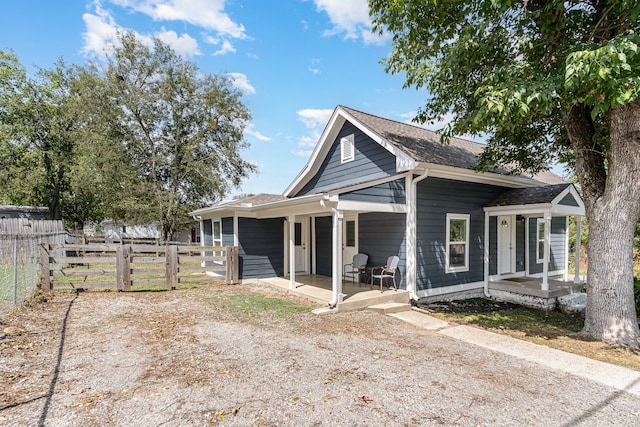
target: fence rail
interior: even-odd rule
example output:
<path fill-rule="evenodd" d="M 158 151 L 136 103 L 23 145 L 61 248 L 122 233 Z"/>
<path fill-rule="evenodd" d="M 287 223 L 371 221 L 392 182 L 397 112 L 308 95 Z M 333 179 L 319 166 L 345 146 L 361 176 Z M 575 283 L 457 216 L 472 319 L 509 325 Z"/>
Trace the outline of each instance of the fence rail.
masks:
<path fill-rule="evenodd" d="M 44 244 L 40 246 L 41 286 L 44 292 L 51 292 L 54 287 L 69 286 L 76 288 L 116 286 L 118 290 L 126 291 L 136 286 L 163 285 L 170 289 L 175 289 L 179 283 L 195 283 L 213 280 L 205 273 L 212 272 L 227 284 L 239 283 L 238 247 L 171 245 L 160 246 L 151 244 L 69 244 L 54 246 Z"/>

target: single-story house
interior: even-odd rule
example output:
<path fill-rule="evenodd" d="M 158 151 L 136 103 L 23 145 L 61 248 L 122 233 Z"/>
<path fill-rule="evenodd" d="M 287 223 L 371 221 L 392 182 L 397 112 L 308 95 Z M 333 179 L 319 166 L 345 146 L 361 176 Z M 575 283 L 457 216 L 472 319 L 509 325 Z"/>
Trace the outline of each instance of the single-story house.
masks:
<path fill-rule="evenodd" d="M 200 223 L 202 245 L 233 245 L 239 248 L 241 278 L 247 280 L 272 277 L 288 277 L 292 286 L 299 275 L 321 275 L 331 277 L 333 299 L 327 303 L 333 307 L 342 300 L 343 267 L 357 253 L 368 254 L 368 266 L 384 265 L 389 256 L 397 255 L 400 260 L 396 278 L 400 288 L 409 292 L 412 299 L 442 299 L 490 294 L 493 283 L 505 282 L 514 286 L 536 278 L 541 292 L 549 291 L 549 283 L 558 276 L 570 282 L 567 272 L 569 265 L 568 216 L 584 216 L 584 204 L 573 185 L 547 170 L 534 176 L 510 174 L 506 171 L 479 172 L 474 169 L 484 144 L 453 137 L 448 144 L 442 144 L 437 134 L 424 128 L 379 117 L 339 105 L 333 113 L 306 165 L 281 195 L 264 194 L 217 204 L 191 212 Z"/>

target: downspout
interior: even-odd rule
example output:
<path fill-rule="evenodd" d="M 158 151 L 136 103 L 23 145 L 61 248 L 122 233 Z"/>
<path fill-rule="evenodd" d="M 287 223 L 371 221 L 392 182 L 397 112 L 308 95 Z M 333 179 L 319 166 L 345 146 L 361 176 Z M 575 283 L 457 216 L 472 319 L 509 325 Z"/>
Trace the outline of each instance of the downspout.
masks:
<path fill-rule="evenodd" d="M 410 177 L 407 198 L 407 205 L 406 229 L 405 234 L 407 238 L 407 290 L 409 291 L 411 299 L 417 301 L 419 298 L 417 294 L 417 184 L 428 177 L 429 169 L 425 169 L 421 174 L 414 178 L 413 174 L 407 175 Z"/>
<path fill-rule="evenodd" d="M 335 249 L 340 247 L 342 238 L 341 233 L 342 217 L 342 213 L 335 207 L 328 205 L 325 200 L 321 200 L 320 204 L 324 209 L 332 212 L 332 241 L 333 245 L 332 250 L 332 299 L 328 304 L 329 308 L 334 309 L 338 303 L 342 301 L 342 271 L 341 267 L 342 257 L 342 251 Z"/>

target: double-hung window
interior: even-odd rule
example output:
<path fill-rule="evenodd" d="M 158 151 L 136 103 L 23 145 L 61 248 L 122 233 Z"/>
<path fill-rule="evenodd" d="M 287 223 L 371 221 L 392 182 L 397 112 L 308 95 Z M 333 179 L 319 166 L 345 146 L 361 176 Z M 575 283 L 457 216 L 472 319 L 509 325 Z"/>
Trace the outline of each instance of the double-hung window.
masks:
<path fill-rule="evenodd" d="M 212 245 L 218 247 L 222 246 L 222 229 L 220 220 L 212 220 Z M 215 251 L 213 256 L 222 256 L 224 252 L 220 251 Z M 216 263 L 222 264 L 222 261 L 216 261 Z"/>
<path fill-rule="evenodd" d="M 545 222 L 544 218 L 538 218 L 537 221 L 536 233 L 537 233 L 536 257 L 537 263 L 543 263 L 545 255 Z"/>
<path fill-rule="evenodd" d="M 464 272 L 469 270 L 469 242 L 470 216 L 467 214 L 447 214 L 446 219 L 446 273 Z"/>

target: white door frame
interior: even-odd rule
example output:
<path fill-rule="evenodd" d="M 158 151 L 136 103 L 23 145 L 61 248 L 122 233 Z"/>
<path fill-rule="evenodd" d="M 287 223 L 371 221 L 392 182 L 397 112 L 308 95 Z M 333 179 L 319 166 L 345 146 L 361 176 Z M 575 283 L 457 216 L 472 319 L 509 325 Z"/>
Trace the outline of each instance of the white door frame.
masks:
<path fill-rule="evenodd" d="M 300 224 L 301 236 L 300 245 L 295 245 L 294 252 L 290 251 L 289 246 L 291 240 L 295 242 L 295 238 L 290 240 L 289 237 L 289 220 L 285 220 L 284 235 L 284 257 L 285 275 L 289 275 L 290 269 L 289 254 L 294 253 L 296 269 L 295 274 L 309 274 L 309 270 L 310 264 L 309 260 L 310 238 L 309 227 L 310 221 L 310 217 L 299 217 L 295 219 L 294 231 L 296 227 L 295 224 Z M 298 260 L 300 260 L 301 264 L 298 264 Z"/>
<path fill-rule="evenodd" d="M 502 215 L 497 217 L 497 270 L 498 276 L 516 274 L 516 229 L 515 216 L 511 215 Z M 505 258 L 508 258 L 508 264 L 505 266 Z M 503 222 L 508 225 L 504 226 L 503 227 Z"/>
<path fill-rule="evenodd" d="M 343 264 L 348 264 L 352 262 L 353 256 L 358 253 L 358 215 L 354 213 L 350 214 L 345 214 L 343 218 L 342 242 L 343 260 Z M 355 241 L 353 246 L 349 247 L 347 245 L 347 222 L 353 221 L 355 230 L 354 231 L 355 235 L 354 236 Z"/>

